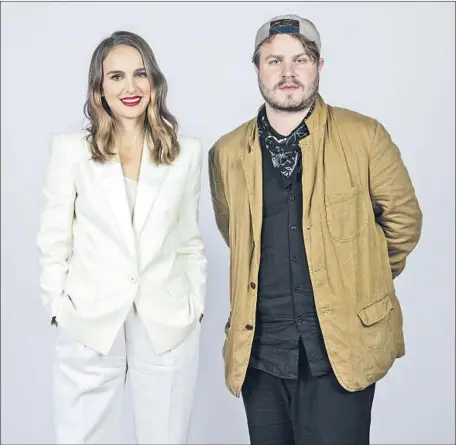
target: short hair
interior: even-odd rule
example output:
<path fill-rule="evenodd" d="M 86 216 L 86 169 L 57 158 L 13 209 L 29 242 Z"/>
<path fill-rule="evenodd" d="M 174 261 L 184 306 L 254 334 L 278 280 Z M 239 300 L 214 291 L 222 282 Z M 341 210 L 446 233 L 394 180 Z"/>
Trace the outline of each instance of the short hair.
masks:
<path fill-rule="evenodd" d="M 300 35 L 292 34 L 287 34 L 298 40 L 302 43 L 304 49 L 307 55 L 314 63 L 318 63 L 320 59 L 320 53 L 316 44 L 316 43 L 307 39 L 303 36 L 299 34 Z M 272 41 L 276 35 L 270 36 L 261 43 L 256 50 L 252 58 L 252 62 L 254 63 L 257 68 L 259 67 L 260 51 L 263 45 Z"/>

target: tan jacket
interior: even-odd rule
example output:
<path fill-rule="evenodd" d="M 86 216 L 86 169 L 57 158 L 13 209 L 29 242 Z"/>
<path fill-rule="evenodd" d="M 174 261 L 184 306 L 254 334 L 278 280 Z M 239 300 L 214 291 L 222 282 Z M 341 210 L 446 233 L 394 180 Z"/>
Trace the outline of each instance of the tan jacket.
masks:
<path fill-rule="evenodd" d="M 401 308 L 395 293 L 393 279 L 403 271 L 407 257 L 417 244 L 421 233 L 422 215 L 411 181 L 398 149 L 383 126 L 373 119 L 351 111 L 326 105 L 319 95 L 315 110 L 307 122 L 311 134 L 300 142 L 303 161 L 303 232 L 317 311 L 328 355 L 338 382 L 349 391 L 361 390 L 384 376 L 397 358 L 405 355 Z M 249 360 L 255 325 L 258 274 L 260 261 L 262 220 L 262 157 L 255 118 L 219 139 L 209 152 L 209 172 L 212 197 L 217 225 L 230 250 L 230 314 L 226 327 L 226 338 L 223 350 L 226 384 L 231 393 L 239 397 Z"/>

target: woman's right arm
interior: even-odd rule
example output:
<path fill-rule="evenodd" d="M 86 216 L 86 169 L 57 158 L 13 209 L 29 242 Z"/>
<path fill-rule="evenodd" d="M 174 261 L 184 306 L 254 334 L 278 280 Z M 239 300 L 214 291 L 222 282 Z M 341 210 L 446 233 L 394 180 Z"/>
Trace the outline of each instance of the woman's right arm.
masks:
<path fill-rule="evenodd" d="M 74 178 L 72 155 L 63 137 L 56 135 L 52 137 L 50 157 L 45 180 L 44 188 L 45 206 L 41 215 L 40 228 L 37 238 L 37 244 L 41 254 L 40 261 L 41 269 L 40 286 L 43 303 L 50 313 L 54 321 L 58 315 L 58 307 L 63 295 L 66 277 L 68 270 L 68 261 L 72 251 L 73 241 L 72 229 L 74 214 L 74 208 L 76 193 Z"/>

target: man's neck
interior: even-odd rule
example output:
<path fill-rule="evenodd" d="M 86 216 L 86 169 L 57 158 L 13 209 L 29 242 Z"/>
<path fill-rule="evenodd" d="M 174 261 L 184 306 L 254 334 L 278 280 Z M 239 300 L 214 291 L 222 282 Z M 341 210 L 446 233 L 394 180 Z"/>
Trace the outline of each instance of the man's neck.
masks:
<path fill-rule="evenodd" d="M 303 120 L 309 111 L 310 107 L 298 112 L 293 112 L 293 113 L 275 110 L 271 108 L 267 103 L 266 106 L 266 114 L 269 123 L 274 130 L 281 135 L 288 136 Z"/>

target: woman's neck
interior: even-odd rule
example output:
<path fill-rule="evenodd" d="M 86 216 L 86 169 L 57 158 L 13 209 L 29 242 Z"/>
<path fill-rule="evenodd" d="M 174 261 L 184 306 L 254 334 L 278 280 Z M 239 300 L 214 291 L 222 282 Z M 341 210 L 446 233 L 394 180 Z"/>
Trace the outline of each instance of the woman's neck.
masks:
<path fill-rule="evenodd" d="M 119 123 L 116 133 L 117 139 L 117 143 L 119 152 L 125 153 L 137 150 L 142 148 L 143 144 L 144 136 L 144 126 L 143 122 L 139 122 L 134 120 L 128 120 Z"/>

